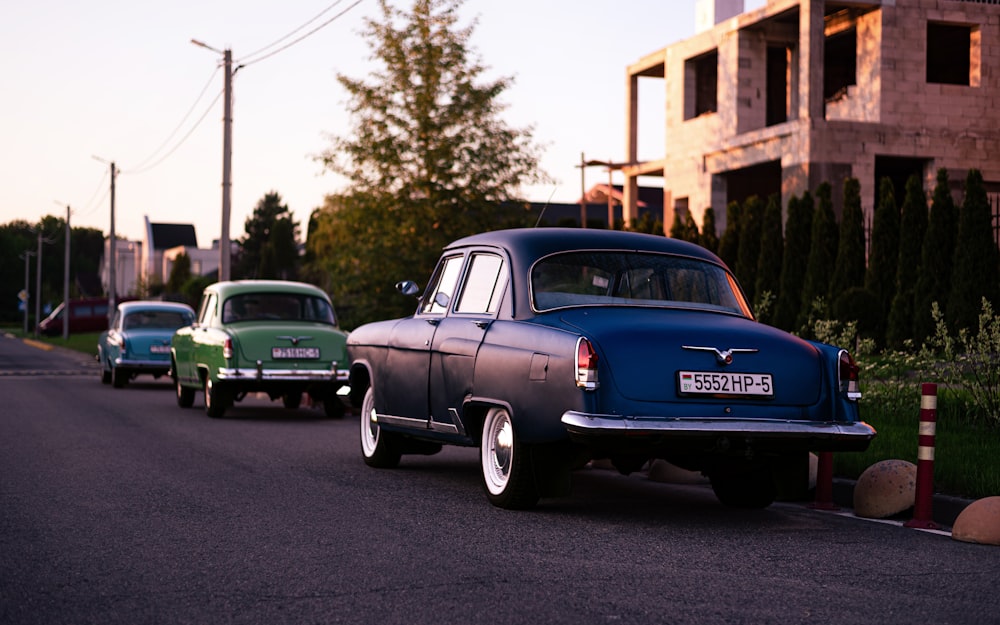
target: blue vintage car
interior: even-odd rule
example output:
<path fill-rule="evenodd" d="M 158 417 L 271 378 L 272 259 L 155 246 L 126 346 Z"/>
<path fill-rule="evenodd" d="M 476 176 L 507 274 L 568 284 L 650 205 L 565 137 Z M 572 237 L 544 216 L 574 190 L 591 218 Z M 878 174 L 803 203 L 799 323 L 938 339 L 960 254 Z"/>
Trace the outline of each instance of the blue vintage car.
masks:
<path fill-rule="evenodd" d="M 361 451 L 368 466 L 394 467 L 405 453 L 434 453 L 444 444 L 479 446 L 483 481 L 488 501 L 503 508 L 531 508 L 542 497 L 568 494 L 571 471 L 594 459 L 608 459 L 626 475 L 656 457 L 707 475 L 720 502 L 737 507 L 767 507 L 787 475 L 803 476 L 810 451 L 862 451 L 876 432 L 859 418 L 858 368 L 847 350 L 802 339 L 756 321 L 734 276 L 719 258 L 699 246 L 660 236 L 604 230 L 544 228 L 497 231 L 466 237 L 447 246 L 411 317 L 367 324 L 349 334 L 351 401 L 361 407 Z M 420 289 L 408 280 L 397 285 L 402 292 L 416 295 Z"/>
<path fill-rule="evenodd" d="M 159 301 L 130 301 L 120 303 L 109 328 L 99 336 L 97 358 L 101 365 L 101 381 L 120 389 L 138 374 L 148 374 L 158 378 L 168 373 L 170 368 L 171 338 L 177 329 L 191 324 L 194 320 L 194 310 L 185 304 Z"/>

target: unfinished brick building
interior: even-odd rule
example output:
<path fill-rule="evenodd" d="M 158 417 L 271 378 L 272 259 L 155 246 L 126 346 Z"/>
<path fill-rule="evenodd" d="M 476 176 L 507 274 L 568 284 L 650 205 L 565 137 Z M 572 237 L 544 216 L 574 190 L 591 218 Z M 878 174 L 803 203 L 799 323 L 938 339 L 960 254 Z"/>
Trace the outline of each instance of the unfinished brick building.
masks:
<path fill-rule="evenodd" d="M 1000 5 L 1000 0 L 878 0 L 863 2 L 840 0 L 769 0 L 764 7 L 744 13 L 742 0 L 699 0 L 700 33 L 644 57 L 627 68 L 627 160 L 620 168 L 624 174 L 624 219 L 634 217 L 639 175 L 663 177 L 665 231 L 676 215 L 689 210 L 700 225 L 705 207 L 714 206 L 720 232 L 725 222 L 725 205 L 755 194 L 764 198 L 779 192 L 785 207 L 790 197 L 830 181 L 838 213 L 843 178 L 854 177 L 860 180 L 864 212 L 870 219 L 880 178 L 892 177 L 900 202 L 906 178 L 917 172 L 930 193 L 938 168 L 947 168 L 958 198 L 968 169 L 980 168 L 991 196 L 1000 191 Z M 638 128 L 639 78 L 657 78 L 663 81 L 642 80 L 643 90 L 657 84 L 666 90 L 666 128 Z M 665 148 L 663 159 L 641 162 L 637 158 L 637 139 L 664 132 Z"/>

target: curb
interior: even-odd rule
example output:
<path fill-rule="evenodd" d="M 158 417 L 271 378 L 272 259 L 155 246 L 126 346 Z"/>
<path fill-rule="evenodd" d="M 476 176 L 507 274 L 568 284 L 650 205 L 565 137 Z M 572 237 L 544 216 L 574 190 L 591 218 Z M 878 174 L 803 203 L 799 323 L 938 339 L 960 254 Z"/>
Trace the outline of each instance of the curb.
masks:
<path fill-rule="evenodd" d="M 949 528 L 953 526 L 955 521 L 959 515 L 973 500 L 935 493 L 933 497 L 932 510 L 932 520 L 938 524 Z M 856 481 L 843 478 L 833 478 L 833 499 L 835 504 L 844 508 L 853 509 L 853 498 Z M 904 517 L 912 516 L 912 508 L 898 515 Z"/>

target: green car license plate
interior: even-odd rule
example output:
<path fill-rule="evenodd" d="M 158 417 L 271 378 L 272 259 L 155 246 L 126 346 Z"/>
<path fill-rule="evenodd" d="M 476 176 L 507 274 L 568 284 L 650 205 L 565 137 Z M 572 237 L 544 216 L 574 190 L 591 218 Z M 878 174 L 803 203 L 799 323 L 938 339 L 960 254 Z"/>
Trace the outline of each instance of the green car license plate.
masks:
<path fill-rule="evenodd" d="M 272 347 L 272 358 L 277 360 L 280 359 L 318 359 L 320 356 L 320 351 L 318 347 Z"/>
<path fill-rule="evenodd" d="M 696 371 L 678 371 L 678 385 L 679 393 L 683 395 L 719 395 L 765 397 L 773 397 L 774 393 L 771 374 L 761 373 L 702 372 Z"/>

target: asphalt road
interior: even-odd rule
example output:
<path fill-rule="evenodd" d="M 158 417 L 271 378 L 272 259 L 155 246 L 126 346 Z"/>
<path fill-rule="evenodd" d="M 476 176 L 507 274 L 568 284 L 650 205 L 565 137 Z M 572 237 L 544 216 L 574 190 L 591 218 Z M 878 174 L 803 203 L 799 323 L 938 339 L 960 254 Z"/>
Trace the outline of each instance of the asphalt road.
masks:
<path fill-rule="evenodd" d="M 733 623 L 956 624 L 1000 623 L 1000 548 L 957 542 L 950 537 L 813 510 L 802 504 L 780 503 L 760 512 L 722 508 L 707 487 L 670 485 L 598 469 L 579 471 L 571 498 L 544 500 L 537 511 L 513 512 L 490 507 L 480 487 L 475 449 L 450 449 L 431 457 L 406 457 L 398 470 L 366 468 L 358 453 L 357 417 L 329 420 L 317 409 L 286 410 L 277 403 L 251 398 L 217 421 L 204 415 L 200 393 L 192 409 L 177 408 L 170 382 L 145 378 L 119 390 L 100 384 L 96 367 L 86 360 L 0 338 L 0 624 L 287 623 L 638 623 Z"/>

